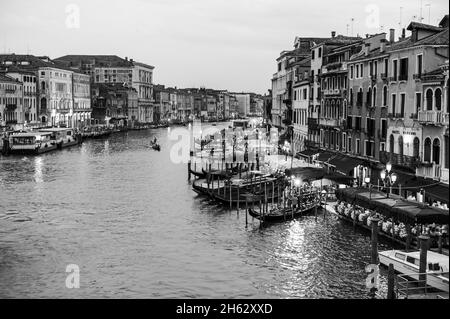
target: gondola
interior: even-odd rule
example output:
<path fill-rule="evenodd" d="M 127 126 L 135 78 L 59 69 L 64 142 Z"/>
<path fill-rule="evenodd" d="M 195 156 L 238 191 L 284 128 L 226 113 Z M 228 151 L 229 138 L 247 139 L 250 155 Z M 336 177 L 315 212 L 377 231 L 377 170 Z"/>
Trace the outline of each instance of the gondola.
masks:
<path fill-rule="evenodd" d="M 290 208 L 286 208 L 276 209 L 266 214 L 261 214 L 255 210 L 250 208 L 248 211 L 251 216 L 257 219 L 261 220 L 265 222 L 282 222 L 288 220 L 297 218 L 309 213 L 319 205 L 315 203 L 303 207 L 294 209 L 294 211 Z"/>
<path fill-rule="evenodd" d="M 151 143 L 151 147 L 155 150 L 160 151 L 160 149 L 161 149 L 159 144 L 157 143 L 152 141 Z"/>

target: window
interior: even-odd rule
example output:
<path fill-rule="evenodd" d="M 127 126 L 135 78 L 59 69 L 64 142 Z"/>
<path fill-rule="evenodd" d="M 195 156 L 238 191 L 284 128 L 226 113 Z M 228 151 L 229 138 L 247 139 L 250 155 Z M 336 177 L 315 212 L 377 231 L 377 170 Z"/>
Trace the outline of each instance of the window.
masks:
<path fill-rule="evenodd" d="M 393 134 L 391 134 L 390 137 L 389 141 L 389 145 L 391 156 L 394 152 L 394 146 L 395 140 Z"/>
<path fill-rule="evenodd" d="M 383 89 L 383 106 L 387 106 L 388 93 L 388 89 L 387 86 L 384 86 Z"/>
<path fill-rule="evenodd" d="M 398 139 L 399 154 L 400 158 L 399 158 L 401 163 L 403 163 L 403 138 L 401 134 Z"/>
<path fill-rule="evenodd" d="M 432 159 L 435 164 L 439 165 L 440 163 L 440 140 L 437 138 L 435 138 L 433 142 L 433 159 Z"/>
<path fill-rule="evenodd" d="M 354 75 L 354 67 L 352 64 L 350 67 L 350 79 L 353 79 Z"/>
<path fill-rule="evenodd" d="M 360 64 L 360 75 L 361 79 L 364 75 L 363 72 L 364 74 L 363 70 L 364 70 L 363 64 Z"/>
<path fill-rule="evenodd" d="M 351 88 L 350 87 L 349 94 L 350 102 L 349 100 L 350 106 L 353 106 L 353 89 Z"/>
<path fill-rule="evenodd" d="M 372 157 L 373 155 L 373 147 L 374 143 L 373 141 L 365 140 L 365 156 Z"/>
<path fill-rule="evenodd" d="M 393 60 L 393 64 L 392 75 L 394 81 L 396 81 L 398 76 L 398 60 Z"/>
<path fill-rule="evenodd" d="M 318 57 L 319 59 L 322 55 L 322 48 L 319 48 L 318 51 Z"/>
<path fill-rule="evenodd" d="M 421 110 L 422 94 L 421 92 L 416 92 L 415 98 L 416 100 L 416 113 L 417 115 L 420 110 Z"/>
<path fill-rule="evenodd" d="M 356 139 L 356 146 L 355 144 L 356 150 L 356 154 L 360 155 L 358 154 L 360 154 L 360 139 Z"/>
<path fill-rule="evenodd" d="M 312 60 L 316 59 L 315 58 L 315 50 L 312 50 Z"/>
<path fill-rule="evenodd" d="M 362 106 L 363 100 L 363 92 L 362 88 L 359 88 L 357 95 L 357 99 L 356 104 L 358 106 Z"/>
<path fill-rule="evenodd" d="M 374 70 L 373 74 L 376 75 L 377 75 L 378 71 L 378 61 L 374 61 Z"/>
<path fill-rule="evenodd" d="M 435 99 L 435 108 L 437 111 L 441 111 L 442 93 L 440 88 L 437 88 L 434 93 Z"/>
<path fill-rule="evenodd" d="M 420 154 L 419 155 L 420 151 L 420 141 L 418 137 L 415 137 L 413 141 L 413 157 L 418 158 Z"/>
<path fill-rule="evenodd" d="M 359 65 L 356 65 L 356 74 L 355 78 L 359 78 Z"/>
<path fill-rule="evenodd" d="M 389 62 L 387 58 L 385 58 L 384 61 L 384 72 L 386 75 L 387 77 L 388 73 L 388 68 Z"/>
<path fill-rule="evenodd" d="M 424 142 L 424 161 L 427 162 L 431 162 L 431 140 L 430 138 L 426 138 Z"/>
<path fill-rule="evenodd" d="M 392 94 L 392 99 L 391 103 L 392 109 L 391 107 L 392 111 L 392 115 L 395 116 L 396 112 L 396 94 Z"/>
<path fill-rule="evenodd" d="M 416 66 L 416 72 L 419 78 L 420 78 L 422 74 L 423 64 L 423 56 L 424 55 L 421 54 L 417 55 Z"/>
<path fill-rule="evenodd" d="M 400 76 L 399 80 L 406 81 L 408 78 L 408 58 L 403 58 L 401 59 L 400 60 Z"/>
<path fill-rule="evenodd" d="M 406 94 L 405 93 L 401 93 L 400 96 L 401 100 L 400 111 L 400 117 L 403 118 L 405 113 Z"/>
<path fill-rule="evenodd" d="M 352 137 L 349 136 L 348 139 L 348 152 L 351 152 L 352 150 Z"/>
<path fill-rule="evenodd" d="M 433 93 L 432 89 L 428 89 L 426 92 L 426 110 L 431 111 L 433 108 Z"/>
<path fill-rule="evenodd" d="M 376 100 L 377 90 L 375 86 L 373 89 L 373 91 L 372 106 L 376 106 Z"/>
<path fill-rule="evenodd" d="M 380 145 L 380 150 L 381 152 L 385 152 L 386 150 L 385 146 L 385 142 L 381 142 Z"/>
<path fill-rule="evenodd" d="M 385 139 L 387 136 L 387 120 L 385 119 L 381 119 L 381 138 Z"/>

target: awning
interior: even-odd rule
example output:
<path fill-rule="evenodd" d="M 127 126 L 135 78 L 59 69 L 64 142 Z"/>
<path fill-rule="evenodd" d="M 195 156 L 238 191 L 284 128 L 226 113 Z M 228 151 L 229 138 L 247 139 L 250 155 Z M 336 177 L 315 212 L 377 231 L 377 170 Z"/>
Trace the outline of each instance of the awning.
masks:
<path fill-rule="evenodd" d="M 400 221 L 408 223 L 419 223 L 423 224 L 430 223 L 449 224 L 449 211 L 421 204 L 421 203 L 409 201 L 394 195 L 392 195 L 388 199 L 384 193 L 374 190 L 370 191 L 366 188 L 348 188 L 344 189 L 336 189 L 336 196 L 339 200 L 343 200 L 348 202 L 377 212 L 387 217 L 392 217 Z"/>
<path fill-rule="evenodd" d="M 326 179 L 328 179 L 340 184 L 350 185 L 354 182 L 354 178 L 350 176 L 343 175 L 335 172 L 332 172 L 325 174 L 323 178 Z"/>
<path fill-rule="evenodd" d="M 319 153 L 319 151 L 317 150 L 308 149 L 300 152 L 297 152 L 296 157 L 303 157 L 308 158 Z"/>
<path fill-rule="evenodd" d="M 336 167 L 335 170 L 345 175 L 349 175 L 352 174 L 354 168 L 363 163 L 364 161 L 361 159 L 356 158 L 343 155 L 337 155 L 329 160 L 328 164 Z"/>
<path fill-rule="evenodd" d="M 324 151 L 320 153 L 319 152 L 318 158 L 316 160 L 320 162 L 326 162 L 331 158 L 334 156 L 335 156 L 335 154 L 330 152 Z"/>
<path fill-rule="evenodd" d="M 449 204 L 449 186 L 441 183 L 436 185 L 425 188 L 424 187 L 425 193 L 425 197 L 428 197 L 433 200 L 440 201 L 440 202 Z"/>
<path fill-rule="evenodd" d="M 322 179 L 326 173 L 323 169 L 319 168 L 311 167 L 296 167 L 298 168 L 286 169 L 285 172 L 286 176 L 296 176 L 294 177 L 299 178 L 303 181 L 307 181 L 308 180 L 310 181 Z"/>

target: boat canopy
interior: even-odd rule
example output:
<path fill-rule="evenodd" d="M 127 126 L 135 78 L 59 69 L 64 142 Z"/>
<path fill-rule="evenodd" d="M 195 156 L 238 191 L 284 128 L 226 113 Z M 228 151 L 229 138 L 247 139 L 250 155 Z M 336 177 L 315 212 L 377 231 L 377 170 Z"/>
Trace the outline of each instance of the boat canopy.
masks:
<path fill-rule="evenodd" d="M 409 223 L 414 223 L 425 224 L 430 223 L 449 224 L 449 211 L 421 204 L 417 202 L 409 201 L 396 195 L 391 194 L 389 199 L 387 198 L 385 193 L 375 190 L 370 191 L 366 188 L 345 188 L 345 189 L 336 189 L 336 196 L 339 200 L 343 200 L 370 210 L 373 210 L 387 217 L 391 217 L 402 222 Z"/>

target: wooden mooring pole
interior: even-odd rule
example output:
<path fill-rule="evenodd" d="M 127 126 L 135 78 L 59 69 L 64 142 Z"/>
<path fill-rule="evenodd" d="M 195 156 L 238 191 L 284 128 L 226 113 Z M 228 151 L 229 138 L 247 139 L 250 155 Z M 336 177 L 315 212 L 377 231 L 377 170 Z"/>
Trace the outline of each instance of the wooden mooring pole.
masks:
<path fill-rule="evenodd" d="M 189 160 L 188 163 L 188 181 L 192 180 L 191 179 L 191 160 Z"/>
<path fill-rule="evenodd" d="M 420 245 L 420 251 L 419 272 L 419 287 L 426 287 L 427 283 L 427 278 L 426 274 L 427 268 L 427 255 L 430 237 L 425 235 L 422 235 L 418 237 Z"/>
<path fill-rule="evenodd" d="M 388 284 L 387 299 L 396 299 L 395 290 L 395 273 L 394 266 L 391 262 L 388 267 Z"/>

